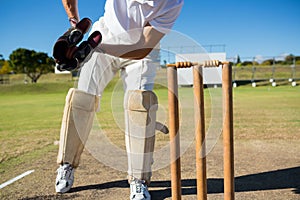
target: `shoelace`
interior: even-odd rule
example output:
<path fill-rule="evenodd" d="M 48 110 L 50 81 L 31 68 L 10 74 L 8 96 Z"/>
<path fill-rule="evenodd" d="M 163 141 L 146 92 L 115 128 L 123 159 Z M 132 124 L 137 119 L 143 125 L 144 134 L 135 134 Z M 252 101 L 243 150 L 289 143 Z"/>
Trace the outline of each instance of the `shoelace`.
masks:
<path fill-rule="evenodd" d="M 71 172 L 71 170 L 70 166 L 68 166 L 64 168 L 62 167 L 58 169 L 60 174 L 61 180 L 63 180 L 67 177 L 68 177 Z"/>
<path fill-rule="evenodd" d="M 140 183 L 136 184 L 136 191 L 137 193 L 141 193 L 142 191 L 142 185 L 143 184 Z"/>
<path fill-rule="evenodd" d="M 135 187 L 131 198 L 133 199 L 137 199 L 136 198 L 138 195 L 140 199 L 140 195 L 143 195 L 143 198 L 146 199 L 147 199 L 147 195 L 145 193 L 147 186 L 145 185 L 145 181 L 141 180 L 137 180 L 137 179 L 133 181 L 135 182 L 131 184 L 134 184 L 134 188 Z"/>
<path fill-rule="evenodd" d="M 135 180 L 136 193 L 143 193 L 145 188 L 144 183 L 145 185 L 145 182 L 140 180 Z"/>

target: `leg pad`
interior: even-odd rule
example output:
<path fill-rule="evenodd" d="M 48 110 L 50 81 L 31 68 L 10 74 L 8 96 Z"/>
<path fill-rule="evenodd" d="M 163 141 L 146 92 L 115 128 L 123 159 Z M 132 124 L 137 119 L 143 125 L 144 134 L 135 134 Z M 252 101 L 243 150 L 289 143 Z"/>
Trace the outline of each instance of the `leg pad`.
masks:
<path fill-rule="evenodd" d="M 97 109 L 99 100 L 97 96 L 89 94 L 85 92 L 72 88 L 71 88 L 67 94 L 62 123 L 60 135 L 60 140 L 58 156 L 57 160 L 58 164 L 68 163 L 76 168 L 79 164 L 80 155 L 81 155 L 86 141 L 91 130 L 96 109 Z"/>
<path fill-rule="evenodd" d="M 151 166 L 153 162 L 153 155 L 155 139 L 156 117 L 156 112 L 158 108 L 158 103 L 156 95 L 151 91 L 133 90 L 127 92 L 125 99 L 125 112 L 126 134 L 125 138 L 126 140 L 126 146 L 128 157 L 128 173 L 129 177 L 133 177 L 137 179 L 144 180 L 148 183 L 150 182 L 151 174 Z"/>

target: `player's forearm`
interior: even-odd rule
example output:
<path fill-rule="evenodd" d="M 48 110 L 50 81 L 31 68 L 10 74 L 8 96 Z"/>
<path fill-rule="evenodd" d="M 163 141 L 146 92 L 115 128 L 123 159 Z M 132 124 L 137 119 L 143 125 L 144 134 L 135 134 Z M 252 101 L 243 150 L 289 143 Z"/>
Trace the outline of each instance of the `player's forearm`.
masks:
<path fill-rule="evenodd" d="M 104 51 L 107 54 L 122 58 L 129 59 L 141 59 L 145 57 L 150 53 L 153 48 L 148 48 L 137 45 L 124 45 L 106 44 L 101 44 L 100 46 L 100 50 Z"/>
<path fill-rule="evenodd" d="M 141 59 L 147 56 L 156 46 L 160 40 L 164 35 L 164 34 L 157 31 L 152 27 L 151 26 L 148 26 L 144 27 L 143 32 L 138 42 L 128 45 L 121 45 L 115 44 L 117 45 L 111 44 L 105 44 L 105 43 L 100 45 L 100 49 L 101 49 L 106 53 L 115 56 L 128 59 Z"/>
<path fill-rule="evenodd" d="M 75 18 L 78 22 L 79 18 L 78 5 L 78 1 L 76 0 L 62 0 L 63 5 L 67 14 L 69 19 Z"/>
<path fill-rule="evenodd" d="M 146 41 L 144 34 L 142 34 L 138 41 L 135 43 L 123 45 L 124 44 L 109 44 L 103 43 L 100 47 L 105 53 L 111 55 L 127 59 L 141 59 L 148 55 L 151 50 L 155 47 L 150 45 L 152 44 L 148 44 L 148 41 Z"/>

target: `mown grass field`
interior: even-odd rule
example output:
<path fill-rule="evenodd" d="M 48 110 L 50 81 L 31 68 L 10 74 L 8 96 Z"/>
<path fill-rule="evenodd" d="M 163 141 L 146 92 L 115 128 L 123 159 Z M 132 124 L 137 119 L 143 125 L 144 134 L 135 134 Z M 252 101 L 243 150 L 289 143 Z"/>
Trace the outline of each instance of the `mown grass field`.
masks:
<path fill-rule="evenodd" d="M 21 168 L 23 163 L 30 163 L 31 161 L 40 159 L 49 152 L 57 152 L 58 146 L 53 144 L 59 139 L 59 133 L 62 114 L 66 94 L 69 88 L 74 86 L 74 81 L 68 75 L 63 78 L 50 75 L 36 84 L 28 84 L 26 85 L 21 83 L 5 85 L 0 85 L 0 184 L 8 179 L 14 168 Z M 266 141 L 272 143 L 283 141 L 289 142 L 295 142 L 300 141 L 300 120 L 299 116 L 300 110 L 300 86 L 292 87 L 289 85 L 274 87 L 268 86 L 264 86 L 253 88 L 249 85 L 234 88 L 234 127 L 236 144 L 243 144 L 252 141 Z M 124 138 L 122 132 L 119 127 L 118 120 L 115 116 L 117 112 L 122 112 L 122 108 L 111 108 L 117 102 L 122 102 L 121 97 L 118 101 L 114 99 L 121 91 L 115 87 L 118 80 L 117 76 L 106 89 L 102 98 L 101 107 L 101 112 L 97 114 L 101 127 L 111 134 L 108 136 L 118 145 L 124 147 Z M 193 119 L 192 108 L 192 88 L 185 88 L 179 88 L 179 93 L 181 97 L 182 112 L 187 113 L 183 116 L 182 123 L 184 126 L 183 135 L 187 132 L 193 132 Z M 165 87 L 157 86 L 155 90 L 160 102 L 160 117 L 163 122 L 167 122 L 165 115 L 167 111 L 167 91 Z M 157 142 L 158 146 L 168 141 L 168 136 L 160 134 L 157 138 Z M 210 91 L 206 89 L 205 94 L 206 99 L 209 100 Z M 291 166 L 298 163 L 290 163 Z M 209 118 L 209 108 L 207 113 Z"/>

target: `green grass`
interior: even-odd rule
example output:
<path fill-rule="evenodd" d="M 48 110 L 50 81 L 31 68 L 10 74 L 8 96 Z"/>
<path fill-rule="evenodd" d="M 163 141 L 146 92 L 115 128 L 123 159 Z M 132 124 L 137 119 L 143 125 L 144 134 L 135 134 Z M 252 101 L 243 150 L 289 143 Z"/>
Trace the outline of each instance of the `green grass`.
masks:
<path fill-rule="evenodd" d="M 0 98 L 0 104 L 1 106 L 0 111 L 1 115 L 0 126 L 0 140 L 1 142 L 0 161 L 4 161 L 28 152 L 44 147 L 53 143 L 55 139 L 59 139 L 57 133 L 59 129 L 60 122 L 59 118 L 61 118 L 64 100 L 65 92 L 54 92 L 49 94 L 44 91 L 40 93 L 38 87 L 34 86 L 29 90 L 38 89 L 34 92 L 27 91 L 26 93 L 22 94 L 16 90 L 12 91 L 11 94 L 5 92 L 5 94 L 1 93 Z"/>
<path fill-rule="evenodd" d="M 298 87 L 284 86 L 275 88 L 270 86 L 266 86 L 264 87 L 251 88 L 249 87 L 242 87 L 234 89 L 234 105 L 235 117 L 234 121 L 237 132 L 236 137 L 239 138 L 251 139 L 255 138 L 260 139 L 288 139 L 299 138 L 298 135 L 300 128 L 299 118 L 300 106 L 299 102 L 300 98 L 300 88 Z"/>
<path fill-rule="evenodd" d="M 1 145 L 0 150 L 0 173 L 4 172 L 7 167 L 12 167 L 28 160 L 42 156 L 45 152 L 54 150 L 58 147 L 53 145 L 54 141 L 59 140 L 59 133 L 65 98 L 68 88 L 73 87 L 74 83 L 68 78 L 51 82 L 51 78 L 44 77 L 46 81 L 35 84 L 20 84 L 0 85 L 0 141 Z M 235 137 L 238 140 L 248 140 L 255 139 L 270 140 L 285 139 L 290 140 L 299 139 L 300 125 L 299 115 L 300 111 L 300 87 L 293 87 L 287 86 L 274 87 L 266 86 L 254 88 L 250 86 L 243 86 L 234 89 L 234 115 Z M 118 116 L 123 116 L 122 111 L 123 100 L 121 88 L 116 89 L 115 84 L 119 83 L 117 77 L 107 87 L 102 98 L 101 107 L 101 112 L 97 114 L 98 120 L 102 128 L 108 132 L 111 139 L 121 146 L 124 145 L 124 137 L 118 125 L 121 123 Z M 192 88 L 179 88 L 183 134 L 188 134 L 185 132 L 193 132 L 193 103 Z M 167 88 L 160 86 L 156 86 L 155 91 L 158 97 L 160 105 L 158 117 L 160 121 L 167 123 Z M 206 106 L 206 116 L 210 118 L 210 93 L 218 91 L 221 89 L 207 90 L 205 90 Z M 157 140 L 168 141 L 168 136 L 159 134 Z"/>

